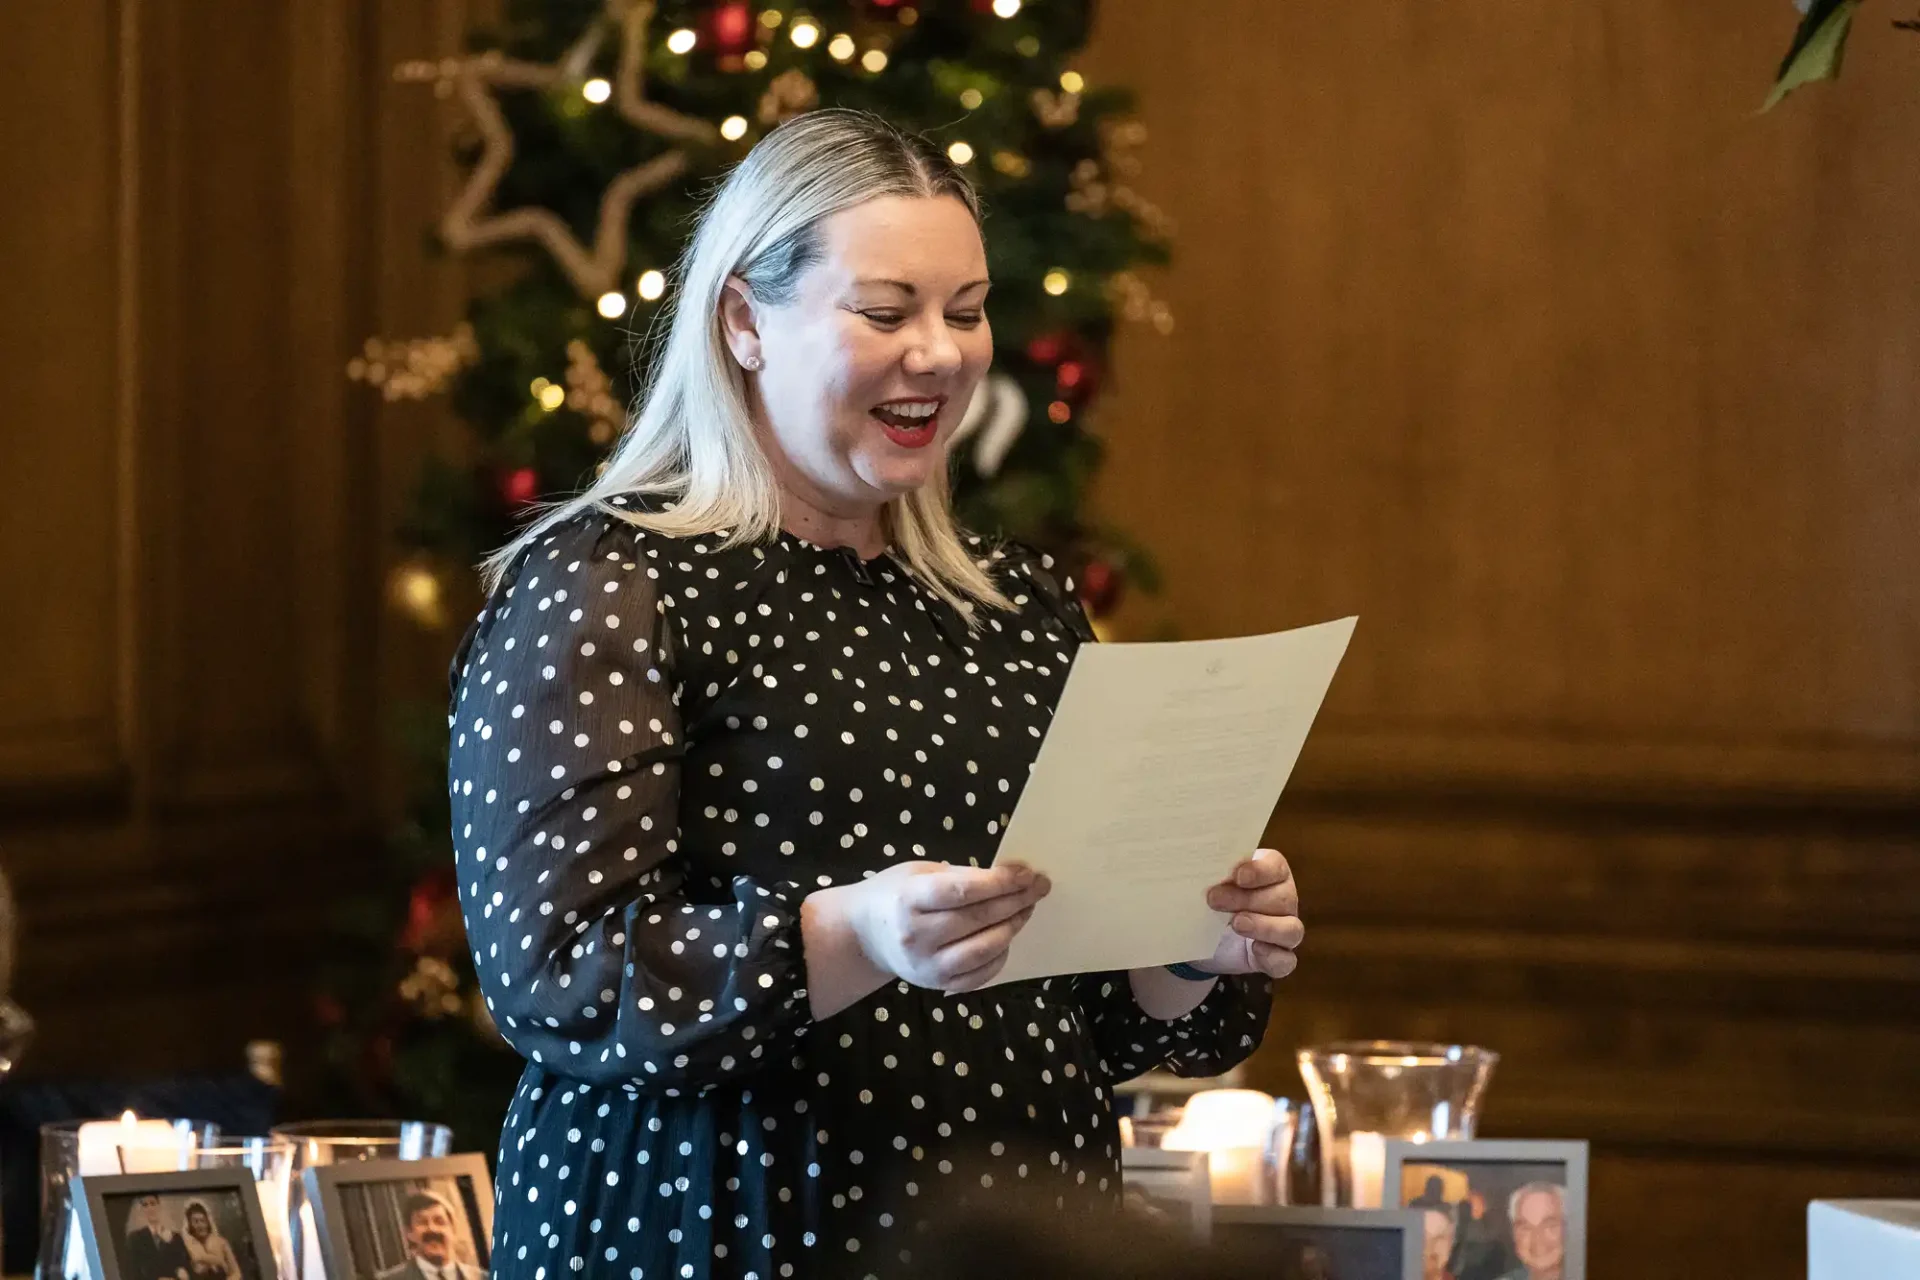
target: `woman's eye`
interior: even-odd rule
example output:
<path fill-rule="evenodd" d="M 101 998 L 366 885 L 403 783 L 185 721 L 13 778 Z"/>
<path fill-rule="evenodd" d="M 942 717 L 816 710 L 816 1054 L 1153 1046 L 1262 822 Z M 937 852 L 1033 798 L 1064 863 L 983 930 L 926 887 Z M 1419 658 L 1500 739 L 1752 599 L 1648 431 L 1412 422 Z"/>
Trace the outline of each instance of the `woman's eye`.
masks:
<path fill-rule="evenodd" d="M 877 324 L 890 327 L 904 323 L 906 316 L 901 312 L 881 310 L 862 310 L 861 315 Z M 975 311 L 951 314 L 946 317 L 949 323 L 962 328 L 975 328 L 983 321 L 983 313 Z"/>

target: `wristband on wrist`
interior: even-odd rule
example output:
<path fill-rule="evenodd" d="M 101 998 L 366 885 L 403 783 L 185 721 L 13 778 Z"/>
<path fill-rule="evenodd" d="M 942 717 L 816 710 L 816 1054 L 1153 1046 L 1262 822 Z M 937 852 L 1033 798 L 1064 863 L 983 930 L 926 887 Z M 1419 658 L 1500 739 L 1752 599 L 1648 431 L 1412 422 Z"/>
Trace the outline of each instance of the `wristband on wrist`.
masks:
<path fill-rule="evenodd" d="M 1189 963 L 1177 963 L 1164 966 L 1166 970 L 1175 976 L 1188 981 L 1211 981 L 1220 976 L 1204 971 Z"/>

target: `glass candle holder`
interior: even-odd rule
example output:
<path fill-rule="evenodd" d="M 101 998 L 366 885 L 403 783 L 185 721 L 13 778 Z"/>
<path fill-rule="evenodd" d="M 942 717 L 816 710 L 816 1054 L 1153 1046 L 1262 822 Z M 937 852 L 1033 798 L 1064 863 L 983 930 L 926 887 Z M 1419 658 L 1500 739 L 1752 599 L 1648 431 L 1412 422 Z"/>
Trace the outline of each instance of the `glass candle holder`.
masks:
<path fill-rule="evenodd" d="M 1392 1199 L 1384 1187 L 1384 1143 L 1390 1137 L 1420 1142 L 1439 1138 L 1473 1138 L 1478 1109 L 1499 1055 L 1471 1046 L 1393 1041 L 1346 1041 L 1303 1049 L 1298 1052 L 1299 1069 L 1310 1093 L 1320 1138 L 1322 1204 L 1331 1207 L 1379 1208 Z"/>
<path fill-rule="evenodd" d="M 128 1113 L 117 1119 L 57 1122 L 40 1129 L 41 1211 L 40 1243 L 35 1268 L 35 1280 L 92 1280 L 78 1228 L 78 1213 L 72 1197 L 72 1180 L 78 1176 L 114 1176 L 126 1171 L 155 1172 L 179 1167 L 176 1162 L 198 1148 L 218 1145 L 218 1127 L 208 1122 L 188 1120 L 147 1120 Z"/>
<path fill-rule="evenodd" d="M 269 1136 L 241 1136 L 221 1135 L 215 1143 L 180 1152 L 173 1167 L 180 1170 L 244 1168 L 253 1174 L 278 1273 L 290 1279 L 295 1274 L 288 1226 L 295 1146 L 291 1139 Z M 124 1172 L 153 1171 L 149 1163 L 140 1159 L 145 1153 L 120 1149 Z"/>
<path fill-rule="evenodd" d="M 452 1131 L 448 1126 L 430 1122 L 395 1120 L 361 1120 L 353 1121 L 323 1121 L 277 1126 L 271 1136 L 290 1140 L 294 1147 L 285 1217 L 290 1255 L 296 1265 L 285 1273 L 292 1280 L 325 1280 L 324 1264 L 316 1232 L 314 1208 L 306 1199 L 304 1172 L 307 1168 L 363 1160 L 418 1160 L 442 1158 L 452 1154 Z"/>
<path fill-rule="evenodd" d="M 1297 1203 L 1292 1191 L 1298 1148 L 1298 1133 L 1302 1120 L 1302 1108 L 1292 1100 L 1283 1097 L 1275 1099 L 1269 1136 L 1264 1153 L 1264 1174 L 1267 1190 L 1267 1202 L 1277 1205 L 1292 1205 Z"/>

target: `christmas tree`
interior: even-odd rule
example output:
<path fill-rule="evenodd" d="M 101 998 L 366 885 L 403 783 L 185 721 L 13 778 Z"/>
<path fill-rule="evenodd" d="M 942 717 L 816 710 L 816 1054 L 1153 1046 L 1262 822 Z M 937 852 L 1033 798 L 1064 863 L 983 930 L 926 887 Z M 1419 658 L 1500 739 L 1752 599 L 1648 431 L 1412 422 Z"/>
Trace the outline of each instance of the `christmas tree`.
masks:
<path fill-rule="evenodd" d="M 393 401 L 445 394 L 471 435 L 462 457 L 427 464 L 399 536 L 405 549 L 390 585 L 394 604 L 426 627 L 450 628 L 448 600 L 473 598 L 471 566 L 507 539 L 533 503 L 576 491 L 614 441 L 673 283 L 673 268 L 705 191 L 769 129 L 817 105 L 867 109 L 936 140 L 971 176 L 985 200 L 995 366 L 960 427 L 953 448 L 956 509 L 969 528 L 1042 546 L 1073 567 L 1096 619 L 1112 611 L 1124 583 L 1151 588 L 1149 566 L 1119 532 L 1090 523 L 1082 509 L 1102 451 L 1093 428 L 1115 325 L 1134 321 L 1167 332 L 1174 321 L 1137 272 L 1167 260 L 1167 220 L 1130 186 L 1144 134 L 1124 90 L 1088 84 L 1072 64 L 1088 37 L 1093 0 L 507 0 L 501 27 L 477 35 L 469 52 L 397 71 L 459 102 L 469 126 L 454 148 L 468 180 L 438 229 L 447 251 L 507 259 L 503 282 L 471 299 L 466 322 L 450 336 L 370 342 L 348 371 Z M 469 1144 L 494 1133 L 521 1064 L 492 1031 L 474 987 L 454 887 L 445 795 L 445 710 L 438 704 L 418 715 L 407 745 L 418 783 L 391 848 L 392 881 L 353 906 L 351 960 L 332 976 L 321 1014 L 333 1029 L 331 1060 L 353 1094 L 336 1104 L 452 1121 Z"/>

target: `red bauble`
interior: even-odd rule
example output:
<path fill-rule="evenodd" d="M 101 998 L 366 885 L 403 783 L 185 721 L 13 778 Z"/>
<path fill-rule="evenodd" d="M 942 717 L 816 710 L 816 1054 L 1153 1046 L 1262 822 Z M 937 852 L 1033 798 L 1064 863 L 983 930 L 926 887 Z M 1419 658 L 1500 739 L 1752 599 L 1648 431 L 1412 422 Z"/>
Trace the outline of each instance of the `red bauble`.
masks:
<path fill-rule="evenodd" d="M 726 0 L 711 11 L 709 21 L 709 39 L 712 47 L 719 55 L 737 55 L 751 49 L 754 43 L 754 20 L 750 4 L 743 0 Z"/>
<path fill-rule="evenodd" d="M 1100 363 L 1090 355 L 1077 355 L 1073 358 L 1063 360 L 1056 368 L 1056 383 L 1060 397 L 1077 406 L 1084 406 L 1098 394 L 1102 380 Z"/>
<path fill-rule="evenodd" d="M 435 871 L 425 876 L 414 885 L 409 897 L 407 920 L 398 944 L 408 953 L 423 954 L 438 951 L 447 937 L 450 924 L 458 925 L 458 910 L 454 878 L 451 871 Z"/>
<path fill-rule="evenodd" d="M 1105 617 L 1117 608 L 1124 592 L 1124 578 L 1120 571 L 1108 561 L 1094 559 L 1086 565 L 1081 575 L 1079 595 L 1084 606 L 1093 617 Z"/>
<path fill-rule="evenodd" d="M 500 489 L 502 498 L 510 508 L 517 508 L 530 504 L 537 498 L 539 485 L 537 472 L 528 466 L 509 470 L 501 476 Z"/>
<path fill-rule="evenodd" d="M 1027 348 L 1027 356 L 1036 363 L 1049 366 L 1058 363 L 1062 358 L 1071 335 L 1067 333 L 1052 333 L 1037 336 L 1029 341 Z"/>

